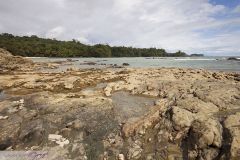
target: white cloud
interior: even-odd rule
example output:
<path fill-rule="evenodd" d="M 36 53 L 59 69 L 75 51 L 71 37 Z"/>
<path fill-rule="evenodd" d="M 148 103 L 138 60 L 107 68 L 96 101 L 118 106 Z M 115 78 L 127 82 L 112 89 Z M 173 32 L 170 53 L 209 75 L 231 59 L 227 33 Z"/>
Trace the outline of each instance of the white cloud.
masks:
<path fill-rule="evenodd" d="M 27 33 L 34 33 L 44 37 L 63 39 L 66 40 L 77 39 L 84 43 L 107 43 L 113 45 L 121 45 L 141 47 L 160 47 L 168 49 L 170 51 L 183 50 L 190 53 L 199 52 L 225 54 L 225 52 L 238 54 L 240 41 L 239 37 L 240 27 L 240 17 L 230 15 L 234 11 L 222 5 L 216 5 L 209 3 L 209 0 L 144 0 L 80 0 L 44 0 L 40 1 L 36 0 L 10 0 L 6 1 L 0 1 L 0 24 L 3 26 L 0 32 L 9 32 L 23 35 Z M 221 18 L 222 15 L 227 15 L 226 18 Z M 234 10 L 238 10 L 238 6 Z M 214 31 L 214 35 L 210 33 Z"/>
<path fill-rule="evenodd" d="M 61 26 L 57 26 L 59 27 L 56 27 L 50 30 L 46 33 L 46 37 L 49 38 L 57 38 L 61 36 L 64 32 L 64 28 Z"/>
<path fill-rule="evenodd" d="M 87 44 L 89 44 L 90 43 L 88 39 L 85 37 L 79 37 L 76 39 L 82 43 Z"/>

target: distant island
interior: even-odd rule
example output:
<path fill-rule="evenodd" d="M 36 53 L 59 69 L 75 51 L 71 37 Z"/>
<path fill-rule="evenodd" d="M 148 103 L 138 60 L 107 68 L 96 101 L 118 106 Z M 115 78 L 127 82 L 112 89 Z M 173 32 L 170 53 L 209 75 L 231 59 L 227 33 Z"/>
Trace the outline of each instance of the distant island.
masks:
<path fill-rule="evenodd" d="M 194 57 L 203 57 L 205 55 L 203 54 L 192 54 L 189 56 Z"/>
<path fill-rule="evenodd" d="M 15 36 L 11 34 L 7 33 L 2 33 L 0 36 L 0 48 L 3 48 L 11 52 L 15 55 L 25 56 L 32 57 L 183 57 L 190 56 L 185 53 L 181 51 L 174 53 L 167 53 L 164 49 L 152 48 L 138 48 L 119 46 L 118 47 L 114 46 L 110 46 L 106 44 L 86 45 L 74 39 L 71 41 L 62 41 L 54 39 L 50 39 L 40 38 L 34 35 L 30 36 Z"/>

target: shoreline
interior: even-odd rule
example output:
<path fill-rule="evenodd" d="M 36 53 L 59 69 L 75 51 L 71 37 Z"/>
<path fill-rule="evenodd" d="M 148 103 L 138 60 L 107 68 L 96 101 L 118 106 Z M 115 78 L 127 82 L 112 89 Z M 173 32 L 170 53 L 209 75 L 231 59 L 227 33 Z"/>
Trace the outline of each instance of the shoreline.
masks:
<path fill-rule="evenodd" d="M 238 72 L 239 73 L 240 71 L 239 66 L 240 68 L 240 63 L 236 61 L 222 60 L 223 61 L 214 59 L 216 58 L 211 58 L 211 60 L 202 60 L 196 59 L 192 60 L 179 60 L 175 58 L 171 59 L 172 58 L 160 59 L 156 59 L 134 58 L 56 58 L 47 58 L 41 59 L 42 58 L 38 58 L 34 59 L 31 59 L 35 62 L 52 62 L 52 63 L 65 62 L 70 68 L 72 64 L 76 69 L 89 68 L 111 68 L 127 67 L 122 65 L 123 63 L 128 64 L 127 68 L 128 67 L 133 68 L 173 68 L 171 67 L 180 68 L 187 68 L 200 69 L 204 69 L 212 71 Z M 61 71 L 61 68 L 65 69 L 69 67 L 65 66 L 59 66 Z"/>

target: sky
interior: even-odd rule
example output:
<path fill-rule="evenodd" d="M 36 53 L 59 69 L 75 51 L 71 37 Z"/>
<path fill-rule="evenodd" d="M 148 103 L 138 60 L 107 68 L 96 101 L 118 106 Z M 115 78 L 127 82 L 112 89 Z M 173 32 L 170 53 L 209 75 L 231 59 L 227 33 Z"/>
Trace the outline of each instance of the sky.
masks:
<path fill-rule="evenodd" d="M 0 33 L 11 33 L 15 35 L 35 35 L 45 38 L 55 38 L 61 40 L 70 40 L 75 39 L 86 44 L 95 44 L 99 43 L 108 44 L 112 46 L 117 46 L 150 47 L 163 48 L 170 52 L 181 50 L 187 53 L 201 53 L 207 55 L 227 55 L 225 56 L 234 55 L 240 56 L 240 0 L 0 0 Z"/>

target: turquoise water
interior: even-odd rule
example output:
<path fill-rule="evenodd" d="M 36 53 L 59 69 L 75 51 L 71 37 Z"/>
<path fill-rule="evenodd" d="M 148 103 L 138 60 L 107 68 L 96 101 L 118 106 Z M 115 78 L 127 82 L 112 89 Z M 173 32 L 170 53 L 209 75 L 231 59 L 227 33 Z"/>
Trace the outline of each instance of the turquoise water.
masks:
<path fill-rule="evenodd" d="M 165 58 L 159 57 L 154 58 L 136 57 L 127 58 L 129 57 L 125 57 L 121 58 L 70 58 L 73 60 L 79 60 L 75 62 L 72 62 L 73 66 L 77 68 L 102 68 L 107 66 L 101 64 L 106 64 L 108 67 L 111 63 L 112 64 L 122 65 L 123 63 L 127 63 L 131 64 L 127 67 L 149 68 L 150 67 L 166 67 L 166 68 L 170 67 L 191 68 L 206 69 L 210 70 L 223 71 L 229 71 L 240 72 L 240 61 L 231 61 L 227 60 L 227 57 L 169 57 Z M 38 62 L 46 62 L 63 61 L 67 60 L 67 58 L 31 58 L 33 61 Z M 85 63 L 86 62 L 94 62 L 98 64 L 96 65 L 84 65 L 81 63 Z M 64 66 L 65 69 L 69 67 L 70 66 Z"/>

